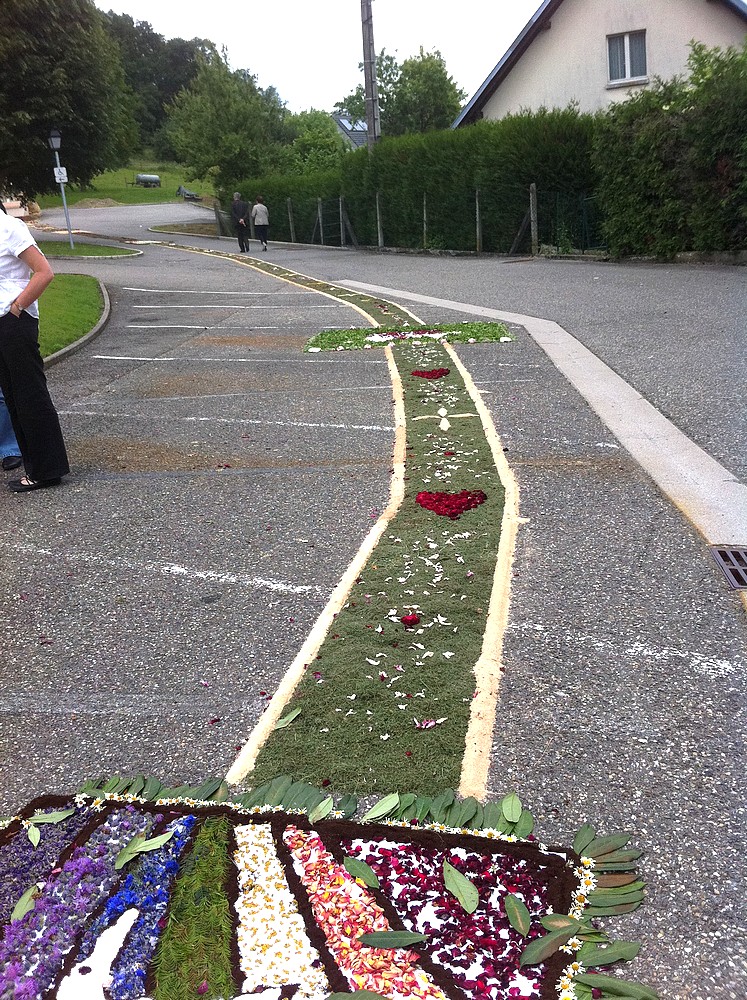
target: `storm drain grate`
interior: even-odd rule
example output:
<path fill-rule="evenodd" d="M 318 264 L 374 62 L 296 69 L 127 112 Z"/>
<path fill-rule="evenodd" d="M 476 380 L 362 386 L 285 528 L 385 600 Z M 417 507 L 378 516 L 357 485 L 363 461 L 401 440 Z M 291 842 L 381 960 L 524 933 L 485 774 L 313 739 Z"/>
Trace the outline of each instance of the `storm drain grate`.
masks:
<path fill-rule="evenodd" d="M 747 589 L 747 547 L 712 546 L 711 549 L 715 558 L 725 575 L 732 589 Z"/>

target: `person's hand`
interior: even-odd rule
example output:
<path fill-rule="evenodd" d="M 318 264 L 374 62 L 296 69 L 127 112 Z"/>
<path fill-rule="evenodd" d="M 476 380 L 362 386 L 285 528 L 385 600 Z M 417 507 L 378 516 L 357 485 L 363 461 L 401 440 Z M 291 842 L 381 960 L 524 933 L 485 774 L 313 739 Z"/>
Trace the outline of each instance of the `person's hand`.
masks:
<path fill-rule="evenodd" d="M 246 225 L 245 221 L 244 219 L 240 219 L 239 222 L 242 225 Z"/>
<path fill-rule="evenodd" d="M 18 318 L 21 314 L 23 310 L 16 301 L 12 302 L 9 310 L 11 314 Z"/>

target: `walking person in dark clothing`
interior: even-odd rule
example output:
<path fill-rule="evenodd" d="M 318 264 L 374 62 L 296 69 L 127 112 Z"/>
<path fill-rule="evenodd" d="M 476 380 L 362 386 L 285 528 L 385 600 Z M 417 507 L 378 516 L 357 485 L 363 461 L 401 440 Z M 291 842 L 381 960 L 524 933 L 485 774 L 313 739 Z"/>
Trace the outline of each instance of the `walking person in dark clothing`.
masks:
<path fill-rule="evenodd" d="M 25 469 L 25 475 L 8 483 L 9 490 L 19 493 L 56 486 L 70 469 L 57 413 L 48 390 L 38 339 L 39 321 L 38 298 L 53 279 L 54 274 L 45 256 L 41 253 L 28 228 L 21 220 L 0 213 L 0 383 Z"/>
<path fill-rule="evenodd" d="M 249 214 L 249 206 L 247 202 L 243 201 L 239 192 L 234 192 L 231 208 L 231 212 L 235 227 L 240 252 L 244 253 L 249 249 L 250 229 L 248 222 Z"/>
<path fill-rule="evenodd" d="M 263 251 L 267 252 L 267 243 L 269 224 L 269 213 L 262 196 L 257 196 L 251 212 L 251 217 L 254 221 L 256 236 L 262 245 Z"/>

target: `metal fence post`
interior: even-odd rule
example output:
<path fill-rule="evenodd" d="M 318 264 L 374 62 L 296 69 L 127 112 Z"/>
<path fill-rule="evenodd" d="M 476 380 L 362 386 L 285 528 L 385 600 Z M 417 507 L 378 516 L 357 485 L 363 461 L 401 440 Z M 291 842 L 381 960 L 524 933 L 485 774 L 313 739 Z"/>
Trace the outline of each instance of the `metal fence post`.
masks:
<path fill-rule="evenodd" d="M 482 221 L 481 217 L 480 196 L 480 191 L 478 187 L 475 192 L 475 207 L 476 229 L 476 249 L 478 253 L 482 252 L 483 246 Z"/>
<path fill-rule="evenodd" d="M 344 200 L 342 196 L 339 196 L 339 216 L 340 238 L 340 246 L 344 248 L 346 244 L 345 241 L 344 214 Z"/>
<path fill-rule="evenodd" d="M 537 188 L 536 183 L 530 183 L 530 212 L 531 234 L 531 247 L 533 256 L 537 256 L 539 252 L 538 217 L 537 198 Z"/>
<path fill-rule="evenodd" d="M 377 223 L 378 245 L 379 249 L 384 247 L 384 239 L 380 191 L 377 190 L 376 195 L 376 209 Z"/>
<path fill-rule="evenodd" d="M 320 237 L 320 241 L 321 245 L 325 245 L 324 237 L 323 222 L 323 217 L 322 198 L 318 196 L 317 201 L 317 214 L 319 225 Z"/>
<path fill-rule="evenodd" d="M 423 248 L 426 249 L 428 244 L 427 210 L 427 195 L 425 191 L 423 193 Z"/>
<path fill-rule="evenodd" d="M 295 243 L 296 241 L 293 213 L 292 206 L 292 200 L 289 196 L 286 200 L 287 200 L 287 208 L 289 223 L 291 242 Z"/>

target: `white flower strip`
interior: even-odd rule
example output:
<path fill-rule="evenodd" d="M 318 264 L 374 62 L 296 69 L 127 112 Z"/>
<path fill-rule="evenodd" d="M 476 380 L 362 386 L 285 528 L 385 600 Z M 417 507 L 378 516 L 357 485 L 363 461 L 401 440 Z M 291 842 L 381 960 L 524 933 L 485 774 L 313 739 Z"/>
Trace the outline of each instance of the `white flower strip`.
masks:
<path fill-rule="evenodd" d="M 236 905 L 239 922 L 238 937 L 245 993 L 251 993 L 260 989 L 294 985 L 298 986 L 297 996 L 315 1000 L 327 997 L 331 993 L 318 953 L 311 944 L 276 852 L 269 824 L 256 823 L 237 827 L 235 831 L 238 847 L 235 860 L 239 875 L 239 894 Z"/>

